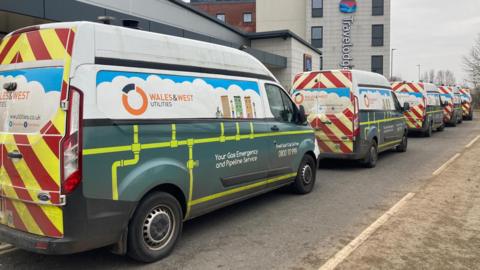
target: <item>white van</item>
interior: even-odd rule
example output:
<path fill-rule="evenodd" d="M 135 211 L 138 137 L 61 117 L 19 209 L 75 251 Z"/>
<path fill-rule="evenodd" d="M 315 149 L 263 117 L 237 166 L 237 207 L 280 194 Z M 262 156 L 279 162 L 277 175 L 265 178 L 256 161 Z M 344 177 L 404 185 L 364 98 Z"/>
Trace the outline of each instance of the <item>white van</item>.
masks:
<path fill-rule="evenodd" d="M 289 184 L 296 193 L 307 194 L 314 188 L 318 152 L 313 130 L 307 125 L 304 112 L 296 106 L 267 68 L 251 55 L 236 49 L 208 43 L 121 27 L 85 22 L 47 24 L 21 29 L 6 36 L 0 44 L 0 131 L 2 148 L 0 178 L 0 240 L 24 249 L 47 254 L 67 254 L 112 245 L 116 253 L 125 254 L 146 263 L 166 257 L 173 249 L 181 233 L 183 221 Z"/>
<path fill-rule="evenodd" d="M 317 71 L 301 73 L 295 77 L 291 94 L 298 105 L 304 106 L 308 121 L 315 130 L 318 144 L 321 150 L 321 157 L 326 158 L 352 159 L 361 160 L 366 167 L 375 167 L 377 161 L 378 153 L 394 148 L 400 152 L 405 152 L 407 148 L 407 135 L 408 131 L 403 113 L 409 109 L 408 102 L 401 106 L 388 81 L 385 77 L 377 73 L 355 70 L 331 70 L 329 71 Z"/>

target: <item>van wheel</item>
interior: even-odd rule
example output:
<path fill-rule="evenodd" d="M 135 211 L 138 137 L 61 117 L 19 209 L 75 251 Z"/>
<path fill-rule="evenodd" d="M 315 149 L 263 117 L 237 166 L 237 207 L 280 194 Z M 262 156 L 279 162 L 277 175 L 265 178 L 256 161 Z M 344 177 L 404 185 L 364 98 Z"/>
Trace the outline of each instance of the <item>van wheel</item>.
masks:
<path fill-rule="evenodd" d="M 407 134 L 404 134 L 402 138 L 401 144 L 396 147 L 396 151 L 399 152 L 406 152 L 407 150 L 408 145 L 408 141 Z"/>
<path fill-rule="evenodd" d="M 313 157 L 307 154 L 303 158 L 298 170 L 297 176 L 291 186 L 294 192 L 298 194 L 306 194 L 310 193 L 313 189 L 316 179 L 316 163 Z"/>
<path fill-rule="evenodd" d="M 432 135 L 432 131 L 433 133 L 432 127 L 433 123 L 430 123 L 427 130 L 425 131 L 424 136 L 425 137 L 431 137 Z"/>
<path fill-rule="evenodd" d="M 372 168 L 376 167 L 377 162 L 378 158 L 378 153 L 377 144 L 375 140 L 373 140 L 371 145 L 370 146 L 368 151 L 367 154 L 362 162 L 365 168 Z"/>
<path fill-rule="evenodd" d="M 182 220 L 182 209 L 176 198 L 167 193 L 162 192 L 158 192 L 150 195 L 141 202 L 132 219 L 129 224 L 127 252 L 128 256 L 138 261 L 149 263 L 159 260 L 169 255 L 173 249 L 181 233 L 183 225 Z"/>
<path fill-rule="evenodd" d="M 444 131 L 445 127 L 445 124 L 442 124 L 441 126 L 437 128 L 437 131 L 442 132 L 440 131 Z"/>

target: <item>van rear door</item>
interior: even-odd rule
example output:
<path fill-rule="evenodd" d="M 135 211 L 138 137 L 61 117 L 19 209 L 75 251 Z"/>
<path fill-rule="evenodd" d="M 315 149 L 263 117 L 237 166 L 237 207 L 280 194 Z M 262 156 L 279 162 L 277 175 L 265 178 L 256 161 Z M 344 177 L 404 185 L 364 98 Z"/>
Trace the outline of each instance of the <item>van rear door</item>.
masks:
<path fill-rule="evenodd" d="M 413 129 L 420 129 L 423 127 L 423 123 L 426 118 L 426 93 L 423 84 L 419 83 L 394 83 L 392 86 L 393 90 L 394 90 L 399 101 L 402 106 L 406 102 L 408 102 L 410 106 L 410 110 L 404 112 L 404 114 L 408 128 Z"/>
<path fill-rule="evenodd" d="M 439 86 L 440 97 L 442 102 L 446 103 L 446 105 L 444 108 L 444 122 L 450 122 L 450 121 L 453 117 L 455 108 L 454 107 L 454 98 L 453 91 L 454 90 L 449 87 L 441 86 L 440 88 Z"/>
<path fill-rule="evenodd" d="M 0 224 L 32 234 L 62 239 L 64 230 L 62 206 L 64 202 L 61 192 L 61 177 L 60 146 L 65 133 L 66 123 L 66 113 L 60 106 L 66 97 L 74 35 L 74 29 L 49 29 L 32 28 L 17 32 L 6 37 L 0 44 L 0 136 L 1 140 L 0 197 Z"/>
<path fill-rule="evenodd" d="M 316 137 L 322 153 L 345 154 L 353 153 L 355 132 L 358 128 L 357 110 L 356 105 L 355 98 L 352 92 L 352 76 L 350 71 L 323 71 L 301 74 L 296 77 L 292 93 L 294 100 L 298 105 L 303 105 L 308 116 L 308 120 L 310 124 L 316 131 Z"/>

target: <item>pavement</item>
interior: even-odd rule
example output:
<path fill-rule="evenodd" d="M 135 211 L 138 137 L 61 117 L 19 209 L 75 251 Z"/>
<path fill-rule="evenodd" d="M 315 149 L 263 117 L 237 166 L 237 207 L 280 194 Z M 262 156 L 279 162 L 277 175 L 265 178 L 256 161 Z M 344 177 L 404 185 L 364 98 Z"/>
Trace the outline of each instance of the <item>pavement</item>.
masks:
<path fill-rule="evenodd" d="M 441 174 L 433 178 L 424 186 L 393 216 L 373 234 L 336 269 L 478 269 L 480 265 L 480 162 L 480 142 L 477 142 L 457 159 Z"/>
<path fill-rule="evenodd" d="M 127 258 L 110 254 L 106 248 L 69 256 L 47 256 L 16 250 L 0 254 L 0 269 L 143 269 L 317 269 L 353 240 L 408 193 L 415 192 L 414 201 L 421 197 L 417 192 L 433 181 L 432 173 L 459 152 L 463 152 L 466 145 L 480 133 L 480 121 L 465 122 L 456 128 L 447 128 L 444 132 L 434 133 L 432 138 L 413 137 L 409 139 L 409 150 L 405 153 L 389 152 L 382 154 L 376 168 L 367 170 L 355 162 L 337 161 L 323 161 L 317 175 L 317 183 L 313 192 L 302 197 L 283 190 L 269 193 L 225 208 L 187 222 L 184 227 L 184 233 L 174 252 L 167 258 L 159 262 L 147 265 L 136 263 Z M 364 267 L 370 269 L 374 262 L 379 263 L 377 268 L 392 268 L 390 264 L 381 264 L 381 260 L 371 254 L 362 255 L 358 253 L 369 242 L 367 241 L 351 254 L 339 267 L 345 269 Z M 410 261 L 398 262 L 400 268 L 417 268 L 413 257 Z M 467 212 L 457 212 L 454 208 L 443 213 L 447 219 L 450 212 L 467 219 Z M 424 219 L 427 213 L 409 220 L 414 222 Z M 435 227 L 431 227 L 432 233 L 439 232 L 440 223 Z M 472 223 L 464 228 L 470 229 L 477 223 Z M 382 231 L 383 226 L 372 237 Z M 440 235 L 425 236 L 434 238 Z"/>

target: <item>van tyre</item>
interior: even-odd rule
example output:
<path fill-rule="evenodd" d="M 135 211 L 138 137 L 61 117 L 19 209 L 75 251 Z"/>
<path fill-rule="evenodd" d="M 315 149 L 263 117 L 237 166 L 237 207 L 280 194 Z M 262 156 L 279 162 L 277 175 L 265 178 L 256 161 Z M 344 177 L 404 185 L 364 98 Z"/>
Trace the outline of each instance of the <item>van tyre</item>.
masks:
<path fill-rule="evenodd" d="M 397 146 L 396 149 L 397 152 L 406 152 L 408 147 L 408 138 L 406 133 L 405 133 L 402 138 L 402 140 L 400 144 L 400 145 Z"/>
<path fill-rule="evenodd" d="M 160 192 L 156 192 L 142 200 L 131 220 L 129 225 L 128 234 L 127 255 L 138 261 L 148 263 L 159 260 L 169 255 L 174 248 L 177 241 L 181 233 L 183 225 L 182 220 L 183 215 L 181 206 L 177 199 L 168 193 Z"/>
<path fill-rule="evenodd" d="M 374 140 L 373 140 L 365 157 L 362 163 L 363 163 L 364 167 L 369 168 L 375 168 L 378 160 L 378 151 L 377 142 Z"/>
<path fill-rule="evenodd" d="M 445 124 L 442 124 L 441 126 L 437 128 L 437 131 L 441 132 L 444 131 L 445 127 Z"/>
<path fill-rule="evenodd" d="M 432 129 L 433 123 L 430 123 L 427 129 L 424 133 L 424 137 L 431 137 L 432 135 L 433 130 Z"/>
<path fill-rule="evenodd" d="M 298 194 L 306 194 L 310 193 L 313 189 L 316 179 L 316 164 L 315 159 L 311 156 L 307 154 L 303 158 L 298 170 L 297 176 L 291 186 L 294 192 Z"/>

